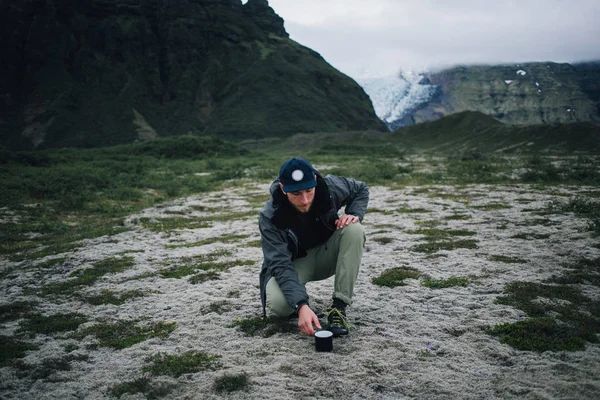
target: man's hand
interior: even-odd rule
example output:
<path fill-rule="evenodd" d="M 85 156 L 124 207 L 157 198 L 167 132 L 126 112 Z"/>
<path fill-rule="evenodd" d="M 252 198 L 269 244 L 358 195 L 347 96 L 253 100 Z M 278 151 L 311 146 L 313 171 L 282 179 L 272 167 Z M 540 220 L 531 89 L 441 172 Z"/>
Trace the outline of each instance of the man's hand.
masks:
<path fill-rule="evenodd" d="M 302 333 L 312 336 L 315 332 L 315 329 L 313 328 L 313 324 L 319 329 L 321 329 L 321 326 L 317 316 L 307 304 L 303 304 L 298 311 L 298 326 Z"/>
<path fill-rule="evenodd" d="M 345 226 L 350 225 L 350 223 L 354 223 L 359 222 L 359 218 L 356 216 L 349 214 L 345 214 L 335 222 L 337 229 L 341 229 Z"/>

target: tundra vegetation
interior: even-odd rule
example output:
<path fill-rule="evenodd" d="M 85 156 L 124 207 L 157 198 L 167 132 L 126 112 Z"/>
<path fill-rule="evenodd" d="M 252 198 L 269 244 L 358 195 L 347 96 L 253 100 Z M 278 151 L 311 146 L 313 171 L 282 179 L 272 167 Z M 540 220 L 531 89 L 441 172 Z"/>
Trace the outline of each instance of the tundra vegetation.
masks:
<path fill-rule="evenodd" d="M 176 384 L 194 380 L 193 376 L 210 376 L 212 393 L 254 390 L 257 377 L 251 370 L 230 369 L 236 363 L 206 346 L 165 351 L 159 344 L 191 335 L 181 322 L 162 318 L 163 313 L 121 316 L 104 311 L 151 304 L 157 296 L 178 296 L 170 291 L 176 285 L 190 285 L 215 296 L 199 310 L 200 315 L 230 318 L 228 323 L 210 329 L 225 329 L 248 338 L 268 338 L 278 335 L 298 336 L 294 322 L 260 315 L 257 287 L 223 287 L 223 279 L 235 279 L 232 271 L 258 272 L 261 261 L 257 232 L 216 229 L 237 223 L 253 224 L 267 195 L 248 189 L 245 208 L 225 203 L 229 192 L 262 185 L 266 189 L 284 159 L 300 154 L 311 161 L 324 174 L 346 175 L 390 191 L 403 191 L 405 197 L 372 202 L 365 223 L 368 233 L 367 252 L 383 247 L 392 255 L 381 264 L 364 265 L 367 286 L 385 296 L 406 289 L 433 296 L 444 291 L 484 291 L 484 281 L 503 277 L 505 284 L 495 296 L 494 306 L 516 311 L 521 317 L 487 323 L 484 334 L 512 349 L 534 353 L 586 351 L 587 346 L 597 346 L 600 327 L 598 244 L 590 245 L 590 251 L 555 267 L 555 273 L 536 276 L 533 270 L 528 281 L 510 279 L 512 268 L 532 268 L 528 254 L 510 254 L 483 248 L 490 228 L 505 241 L 538 243 L 558 239 L 538 228 L 556 228 L 566 219 L 578 217 L 581 221 L 577 234 L 596 244 L 600 231 L 600 164 L 597 147 L 561 150 L 541 139 L 532 146 L 526 144 L 493 148 L 493 136 L 479 147 L 447 146 L 441 152 L 430 138 L 403 140 L 401 133 L 350 132 L 342 134 L 303 134 L 280 140 L 270 139 L 231 143 L 214 138 L 183 136 L 99 149 L 67 149 L 3 153 L 0 168 L 0 276 L 3 294 L 0 306 L 0 367 L 14 382 L 0 386 L 5 395 L 19 395 L 32 381 L 57 382 L 68 379 L 74 364 L 91 364 L 100 351 L 122 352 L 118 357 L 133 357 L 139 367 L 121 380 L 101 383 L 95 388 L 111 398 L 137 393 L 156 399 L 180 390 Z M 479 254 L 486 267 L 473 272 L 460 269 L 425 273 L 421 263 L 435 262 L 456 254 Z M 144 231 L 169 241 L 160 252 L 140 261 L 147 250 L 117 246 L 125 235 Z M 304 378 L 311 373 L 289 363 L 276 369 L 282 376 Z M 414 362 L 424 362 L 445 355 L 428 342 Z M 91 244 L 120 249 L 100 259 L 86 252 Z M 262 350 L 251 346 L 238 351 L 259 359 L 286 349 Z M 201 205 L 180 200 L 217 194 L 221 196 Z M 517 206 L 522 207 L 519 220 L 502 219 L 503 213 Z M 406 354 L 406 346 L 398 337 L 384 345 Z M 386 368 L 373 359 L 364 368 L 386 374 Z M 492 197 L 497 188 L 511 188 L 512 198 Z M 240 305 L 251 306 L 257 312 L 233 317 Z M 175 204 L 159 216 L 144 214 L 145 210 L 161 208 Z M 379 337 L 390 337 L 388 328 L 371 327 Z M 464 328 L 448 328 L 453 338 L 463 336 Z M 368 318 L 355 318 L 358 328 L 368 325 Z M 421 262 L 402 263 L 403 253 Z M 191 234 L 202 230 L 215 229 L 209 236 Z M 416 197 L 427 199 L 426 203 L 410 203 Z M 53 352 L 47 350 L 48 342 L 55 343 Z M 483 223 L 473 220 L 478 215 L 484 215 Z M 350 354 L 353 350 L 345 347 L 340 354 Z M 135 348 L 135 355 L 123 351 Z"/>

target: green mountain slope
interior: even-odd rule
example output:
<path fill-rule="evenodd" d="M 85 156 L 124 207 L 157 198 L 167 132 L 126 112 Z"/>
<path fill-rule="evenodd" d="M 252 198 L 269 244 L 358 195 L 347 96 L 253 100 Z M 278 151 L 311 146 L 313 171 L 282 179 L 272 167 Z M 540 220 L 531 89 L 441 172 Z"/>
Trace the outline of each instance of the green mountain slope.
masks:
<path fill-rule="evenodd" d="M 585 122 L 600 123 L 600 62 L 594 62 L 575 64 L 562 64 L 547 62 L 509 65 L 484 65 L 460 66 L 432 73 L 426 74 L 424 81 L 437 86 L 436 96 L 415 110 L 405 121 L 409 123 L 418 123 L 434 120 L 455 113 L 465 111 L 478 111 L 509 124 L 535 124 Z"/>
<path fill-rule="evenodd" d="M 289 39 L 281 19 L 264 0 L 250 0 L 244 5 L 238 0 L 103 0 L 47 2 L 40 0 L 25 0 L 18 3 L 0 0 L 0 32 L 2 41 L 8 44 L 4 53 L 6 62 L 0 63 L 0 116 L 1 144 L 8 148 L 53 147 L 71 146 L 88 147 L 111 145 L 180 134 L 207 134 L 230 138 L 254 138 L 303 132 L 385 128 L 375 115 L 369 98 L 355 82 L 329 65 L 315 52 Z"/>
<path fill-rule="evenodd" d="M 509 153 L 530 152 L 553 152 L 560 153 L 575 152 L 596 153 L 600 152 L 600 127 L 591 123 L 583 122 L 567 124 L 548 124 L 516 125 L 504 124 L 491 117 L 479 112 L 466 111 L 450 115 L 435 121 L 423 123 L 399 129 L 392 133 L 392 141 L 406 148 L 417 149 L 433 153 L 490 152 L 505 152 Z"/>

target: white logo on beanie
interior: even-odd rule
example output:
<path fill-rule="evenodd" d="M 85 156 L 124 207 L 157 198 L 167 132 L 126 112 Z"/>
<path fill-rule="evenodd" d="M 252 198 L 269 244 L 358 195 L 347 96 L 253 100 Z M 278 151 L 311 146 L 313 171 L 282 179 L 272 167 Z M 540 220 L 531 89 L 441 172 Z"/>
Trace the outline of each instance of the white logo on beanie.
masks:
<path fill-rule="evenodd" d="M 304 178 L 304 172 L 298 169 L 292 172 L 291 176 L 294 181 L 299 182 Z"/>

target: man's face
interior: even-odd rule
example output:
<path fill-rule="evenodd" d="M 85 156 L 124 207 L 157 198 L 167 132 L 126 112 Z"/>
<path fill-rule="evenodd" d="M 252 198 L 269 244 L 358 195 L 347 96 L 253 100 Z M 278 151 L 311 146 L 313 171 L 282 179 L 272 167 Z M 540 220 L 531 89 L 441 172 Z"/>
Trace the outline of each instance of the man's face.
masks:
<path fill-rule="evenodd" d="M 280 184 L 281 189 L 287 197 L 289 201 L 299 213 L 307 213 L 310 209 L 314 200 L 315 194 L 315 187 L 311 188 L 302 190 L 295 192 L 287 192 L 283 191 L 282 185 Z"/>

